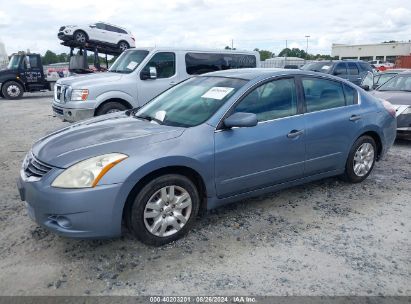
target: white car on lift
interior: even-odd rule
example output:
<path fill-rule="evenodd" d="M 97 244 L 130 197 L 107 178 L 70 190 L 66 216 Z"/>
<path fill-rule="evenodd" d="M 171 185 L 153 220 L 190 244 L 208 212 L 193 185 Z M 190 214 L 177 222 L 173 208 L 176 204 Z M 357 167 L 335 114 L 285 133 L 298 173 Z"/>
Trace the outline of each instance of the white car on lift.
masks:
<path fill-rule="evenodd" d="M 81 25 L 68 25 L 60 27 L 58 34 L 58 39 L 65 41 L 73 41 L 80 44 L 84 44 L 88 42 L 92 42 L 106 45 L 112 47 L 117 48 L 122 51 L 126 50 L 126 49 L 135 47 L 135 39 L 130 31 L 118 26 L 102 22 L 96 22 L 98 23 L 83 26 Z"/>

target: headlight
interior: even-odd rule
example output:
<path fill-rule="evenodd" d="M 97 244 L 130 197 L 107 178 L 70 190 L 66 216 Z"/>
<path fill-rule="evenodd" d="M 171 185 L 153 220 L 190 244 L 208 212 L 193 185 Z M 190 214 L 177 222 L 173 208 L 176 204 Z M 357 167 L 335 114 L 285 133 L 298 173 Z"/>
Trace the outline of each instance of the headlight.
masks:
<path fill-rule="evenodd" d="M 88 89 L 73 89 L 71 93 L 71 96 L 70 100 L 73 101 L 83 101 L 87 100 L 89 93 Z"/>
<path fill-rule="evenodd" d="M 84 160 L 70 167 L 61 173 L 52 183 L 52 187 L 65 188 L 86 188 L 95 187 L 101 178 L 113 167 L 120 162 L 128 157 L 127 155 L 119 153 L 111 153 L 103 155 Z"/>

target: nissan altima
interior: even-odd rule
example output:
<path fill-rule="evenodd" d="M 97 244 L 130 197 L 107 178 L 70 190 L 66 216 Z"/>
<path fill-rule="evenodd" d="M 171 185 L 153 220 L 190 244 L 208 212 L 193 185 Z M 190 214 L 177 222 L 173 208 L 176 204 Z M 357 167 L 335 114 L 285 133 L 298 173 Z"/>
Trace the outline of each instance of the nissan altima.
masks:
<path fill-rule="evenodd" d="M 189 79 L 169 89 L 141 108 L 102 116 L 75 124 L 50 134 L 36 142 L 23 161 L 18 183 L 21 198 L 26 204 L 29 216 L 42 226 L 64 236 L 79 238 L 98 238 L 119 236 L 124 225 L 142 242 L 152 245 L 161 245 L 180 238 L 191 228 L 200 209 L 211 209 L 229 203 L 330 176 L 340 176 L 348 182 L 357 183 L 367 178 L 377 161 L 381 159 L 394 142 L 396 131 L 395 110 L 389 102 L 377 99 L 355 85 L 334 76 L 312 72 L 292 70 L 244 69 L 214 72 Z"/>

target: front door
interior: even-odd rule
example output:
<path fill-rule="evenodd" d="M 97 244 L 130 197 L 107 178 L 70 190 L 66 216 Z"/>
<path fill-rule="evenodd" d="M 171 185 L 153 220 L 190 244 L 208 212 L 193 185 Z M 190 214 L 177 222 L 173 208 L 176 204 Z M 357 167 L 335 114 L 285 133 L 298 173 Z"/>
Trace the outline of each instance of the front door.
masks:
<path fill-rule="evenodd" d="M 23 58 L 23 63 L 22 61 L 23 68 L 20 73 L 20 76 L 25 84 L 29 87 L 35 87 L 40 86 L 40 87 L 44 85 L 44 74 L 40 60 L 40 56 L 38 55 L 28 55 Z"/>
<path fill-rule="evenodd" d="M 157 77 L 154 79 L 140 79 L 138 82 L 138 103 L 140 107 L 161 93 L 177 83 L 179 80 L 179 76 L 177 72 L 176 65 L 176 57 L 175 53 L 171 52 L 157 52 L 153 56 L 141 71 L 144 72 L 149 73 L 150 68 L 155 67 L 157 72 Z"/>
<path fill-rule="evenodd" d="M 303 115 L 299 115 L 295 82 L 294 78 L 285 78 L 267 82 L 253 90 L 234 108 L 233 112 L 241 112 L 256 113 L 259 123 L 254 127 L 217 130 L 215 134 L 215 179 L 217 195 L 221 198 L 262 188 L 297 179 L 303 177 L 305 155 L 304 138 L 304 126 Z"/>

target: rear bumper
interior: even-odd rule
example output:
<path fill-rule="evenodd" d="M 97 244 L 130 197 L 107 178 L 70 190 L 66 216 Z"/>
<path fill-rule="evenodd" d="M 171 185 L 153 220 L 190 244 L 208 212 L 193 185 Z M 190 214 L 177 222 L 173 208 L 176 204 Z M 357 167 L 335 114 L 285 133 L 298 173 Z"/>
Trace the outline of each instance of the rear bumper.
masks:
<path fill-rule="evenodd" d="M 27 211 L 30 218 L 43 227 L 57 234 L 68 237 L 77 238 L 107 238 L 116 237 L 121 235 L 121 213 L 119 210 L 119 200 L 123 199 L 120 191 L 122 184 L 102 185 L 94 188 L 78 189 L 66 189 L 54 188 L 50 186 L 51 182 L 61 171 L 60 169 L 53 169 L 48 177 L 44 176 L 42 180 L 33 182 L 26 179 L 23 171 L 21 171 L 17 184 L 21 199 L 26 202 Z"/>
<path fill-rule="evenodd" d="M 53 114 L 58 117 L 64 120 L 71 122 L 75 122 L 86 119 L 94 117 L 94 108 L 92 109 L 86 109 L 66 108 L 62 107 L 53 103 L 52 106 Z"/>

